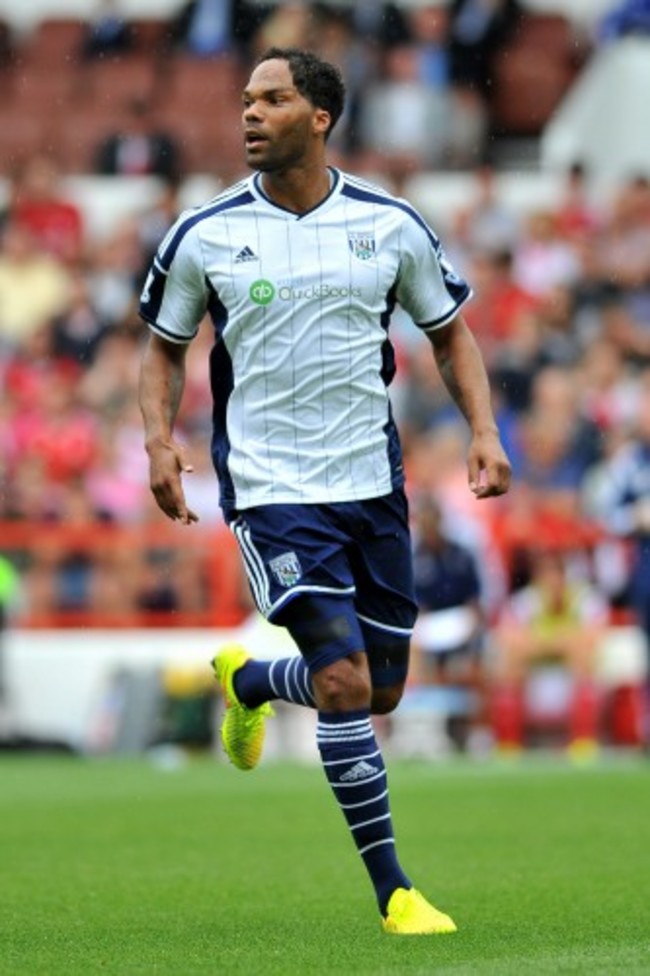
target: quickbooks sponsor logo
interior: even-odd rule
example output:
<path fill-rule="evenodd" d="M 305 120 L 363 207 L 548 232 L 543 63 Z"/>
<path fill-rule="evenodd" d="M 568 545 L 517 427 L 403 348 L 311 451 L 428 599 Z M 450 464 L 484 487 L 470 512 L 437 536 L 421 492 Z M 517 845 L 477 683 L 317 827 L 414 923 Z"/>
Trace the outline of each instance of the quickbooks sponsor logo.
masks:
<path fill-rule="evenodd" d="M 317 286 L 298 287 L 284 286 L 279 289 L 278 295 L 281 300 L 285 301 L 298 300 L 331 299 L 355 297 L 361 297 L 361 289 L 357 288 L 341 287 L 334 287 L 325 283 Z"/>
<path fill-rule="evenodd" d="M 318 285 L 299 287 L 287 285 L 280 286 L 276 291 L 276 287 L 269 281 L 265 279 L 259 279 L 252 283 L 249 289 L 249 296 L 254 303 L 261 306 L 267 306 L 277 296 L 282 302 L 319 301 L 330 301 L 334 300 L 361 297 L 361 289 L 357 288 L 331 286 L 325 283 Z"/>
<path fill-rule="evenodd" d="M 249 294 L 253 302 L 261 306 L 265 306 L 269 304 L 275 296 L 275 287 L 270 281 L 263 279 L 258 279 L 250 285 Z"/>

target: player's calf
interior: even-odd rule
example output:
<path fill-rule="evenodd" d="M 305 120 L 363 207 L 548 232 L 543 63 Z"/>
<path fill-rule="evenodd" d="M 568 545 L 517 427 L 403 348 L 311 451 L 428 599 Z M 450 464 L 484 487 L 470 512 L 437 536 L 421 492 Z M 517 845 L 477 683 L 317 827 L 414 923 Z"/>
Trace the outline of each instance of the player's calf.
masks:
<path fill-rule="evenodd" d="M 381 631 L 377 628 L 371 629 L 366 625 L 364 635 L 369 643 L 367 653 L 372 687 L 371 710 L 372 714 L 387 714 L 395 710 L 401 700 L 407 680 L 410 648 L 410 642 L 408 637 L 388 632 Z"/>
<path fill-rule="evenodd" d="M 365 653 L 357 652 L 332 663 L 312 674 L 312 682 L 315 698 L 319 709 L 328 712 L 345 712 L 369 708 L 371 696 L 370 678 Z"/>
<path fill-rule="evenodd" d="M 404 688 L 404 684 L 383 688 L 373 688 L 371 700 L 371 713 L 377 715 L 383 715 L 388 714 L 396 709 L 403 695 Z"/>

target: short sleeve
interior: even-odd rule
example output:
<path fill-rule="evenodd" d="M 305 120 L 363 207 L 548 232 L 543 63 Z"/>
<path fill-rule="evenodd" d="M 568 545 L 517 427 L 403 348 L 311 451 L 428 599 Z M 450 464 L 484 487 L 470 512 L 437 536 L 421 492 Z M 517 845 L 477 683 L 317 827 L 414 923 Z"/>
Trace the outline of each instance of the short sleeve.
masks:
<path fill-rule="evenodd" d="M 193 339 L 206 312 L 209 296 L 209 289 L 204 271 L 198 229 L 182 215 L 165 237 L 154 259 L 141 294 L 139 313 L 155 333 L 173 342 L 186 343 Z"/>
<path fill-rule="evenodd" d="M 396 298 L 418 326 L 425 331 L 433 330 L 449 322 L 472 293 L 469 284 L 457 274 L 444 253 L 439 240 L 420 215 L 414 210 L 405 215 L 401 239 L 401 259 Z"/>

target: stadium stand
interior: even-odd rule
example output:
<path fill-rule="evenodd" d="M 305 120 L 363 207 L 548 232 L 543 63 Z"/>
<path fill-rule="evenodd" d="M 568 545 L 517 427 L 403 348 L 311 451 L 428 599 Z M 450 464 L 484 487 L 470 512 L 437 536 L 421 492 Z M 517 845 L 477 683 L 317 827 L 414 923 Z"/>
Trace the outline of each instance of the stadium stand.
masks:
<path fill-rule="evenodd" d="M 162 10 L 147 18 L 138 4 L 132 5 L 132 47 L 125 52 L 104 58 L 84 58 L 82 52 L 87 11 L 76 12 L 74 5 L 60 5 L 55 12 L 42 2 L 40 19 L 33 9 L 28 27 L 15 31 L 13 56 L 8 60 L 6 93 L 1 107 L 2 137 L 0 144 L 5 159 L 15 160 L 37 149 L 64 145 L 65 165 L 79 172 L 91 172 L 93 153 L 87 147 L 119 121 L 118 107 L 128 95 L 158 100 L 166 122 L 186 145 L 186 167 L 215 169 L 225 180 L 232 177 L 239 147 L 235 100 L 226 96 L 240 90 L 241 69 L 229 52 L 204 61 L 171 47 Z M 566 13 L 540 13 L 528 9 L 510 41 L 496 56 L 492 93 L 487 104 L 492 117 L 491 132 L 499 137 L 538 136 L 588 52 L 583 39 L 580 43 Z M 233 113 L 220 120 L 218 138 L 214 121 L 214 93 L 219 92 L 220 113 Z M 14 9 L 7 12 L 8 24 L 21 22 Z M 186 121 L 188 105 L 197 121 L 194 128 Z M 128 3 L 119 7 L 127 19 L 131 10 Z M 169 14 L 177 12 L 181 4 L 170 5 Z"/>
<path fill-rule="evenodd" d="M 37 629 L 60 628 L 89 629 L 149 627 L 184 627 L 231 628 L 243 624 L 251 610 L 240 569 L 238 552 L 232 536 L 225 527 L 215 526 L 188 541 L 173 527 L 156 519 L 133 526 L 87 521 L 85 516 L 79 524 L 67 523 L 41 525 L 19 521 L 0 522 L 2 549 L 21 570 L 31 597 L 30 611 L 20 619 L 20 627 Z M 173 563 L 187 581 L 186 598 L 179 599 L 165 579 Z M 120 574 L 126 586 L 116 584 Z"/>

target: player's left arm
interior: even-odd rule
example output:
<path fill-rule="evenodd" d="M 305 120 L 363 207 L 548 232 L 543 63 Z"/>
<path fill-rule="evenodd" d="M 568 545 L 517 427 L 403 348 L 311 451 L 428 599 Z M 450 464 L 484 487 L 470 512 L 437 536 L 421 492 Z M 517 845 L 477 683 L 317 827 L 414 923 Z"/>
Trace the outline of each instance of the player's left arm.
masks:
<path fill-rule="evenodd" d="M 435 359 L 445 386 L 469 424 L 471 439 L 468 455 L 468 478 L 470 490 L 480 499 L 504 494 L 509 488 L 511 476 L 511 466 L 501 442 L 492 407 L 489 382 L 483 359 L 475 339 L 461 314 L 457 315 L 446 324 L 426 333 L 431 343 Z"/>

